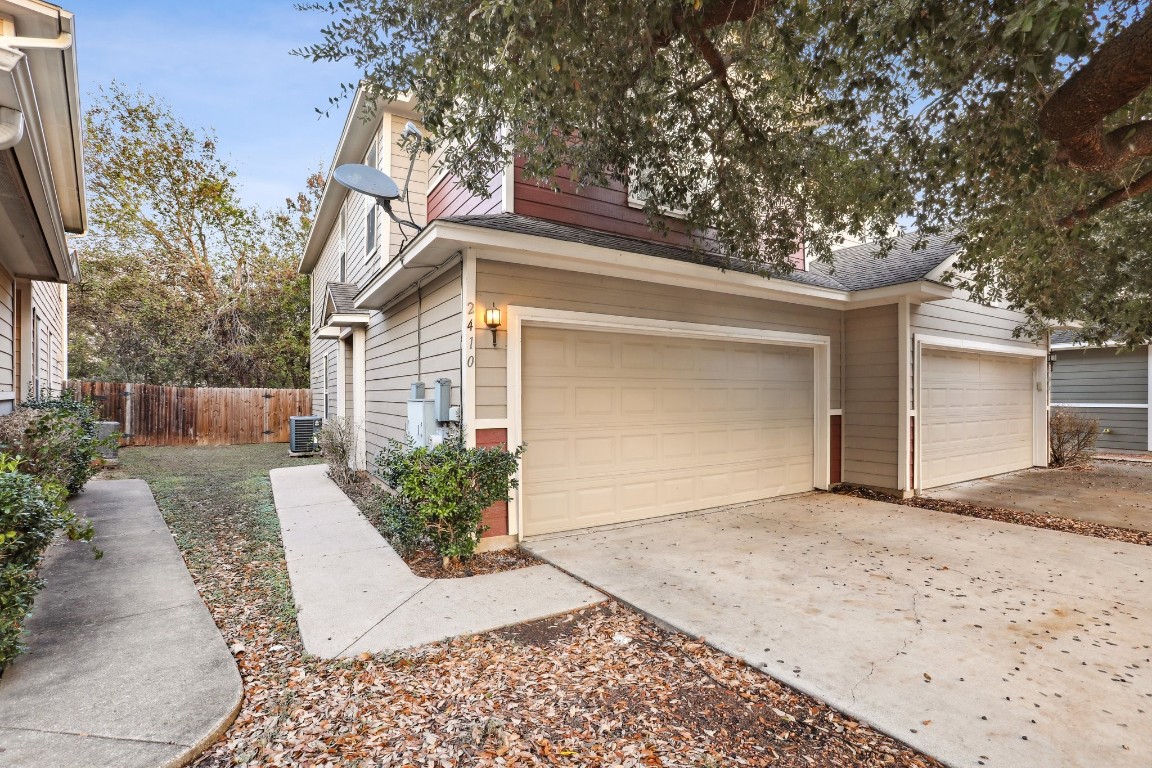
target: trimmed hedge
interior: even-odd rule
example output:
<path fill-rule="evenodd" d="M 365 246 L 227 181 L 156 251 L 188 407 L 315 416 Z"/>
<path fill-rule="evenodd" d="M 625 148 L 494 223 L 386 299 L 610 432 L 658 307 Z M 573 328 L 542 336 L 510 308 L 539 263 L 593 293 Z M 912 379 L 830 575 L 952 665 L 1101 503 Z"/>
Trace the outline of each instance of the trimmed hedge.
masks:
<path fill-rule="evenodd" d="M 0 453 L 0 666 L 5 665 L 25 649 L 20 641 L 23 622 L 32 607 L 34 596 L 44 584 L 37 576 L 43 553 L 58 532 L 63 531 L 70 539 L 91 541 L 94 533 L 90 523 L 75 516 L 65 503 L 66 491 L 64 487 L 20 471 L 20 458 Z"/>
<path fill-rule="evenodd" d="M 375 459 L 379 476 L 395 493 L 384 502 L 383 512 L 389 537 L 403 548 L 411 548 L 422 537 L 430 541 L 437 553 L 448 563 L 471 557 L 486 527 L 482 520 L 483 511 L 497 501 L 510 501 L 510 490 L 517 487 L 515 476 L 524 445 L 512 452 L 499 448 L 467 448 L 462 431 L 454 430 L 441 443 L 432 447 L 415 447 L 409 443 L 391 440 Z"/>

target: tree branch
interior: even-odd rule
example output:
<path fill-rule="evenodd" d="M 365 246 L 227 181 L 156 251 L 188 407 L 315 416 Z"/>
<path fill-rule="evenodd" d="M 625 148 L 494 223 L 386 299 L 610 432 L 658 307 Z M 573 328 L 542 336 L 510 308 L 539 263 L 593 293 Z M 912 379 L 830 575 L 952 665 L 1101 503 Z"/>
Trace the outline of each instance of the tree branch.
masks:
<path fill-rule="evenodd" d="M 1149 171 L 1131 184 L 1113 192 L 1088 206 L 1076 210 L 1061 219 L 1057 223 L 1061 228 L 1072 229 L 1080 223 L 1091 218 L 1099 213 L 1152 190 L 1152 171 Z"/>
<path fill-rule="evenodd" d="M 1144 15 L 1103 45 L 1089 61 L 1058 88 L 1041 110 L 1039 124 L 1042 135 L 1059 145 L 1058 159 L 1077 169 L 1094 172 L 1118 169 L 1140 155 L 1129 150 L 1126 142 L 1118 139 L 1116 130 L 1105 135 L 1104 120 L 1143 93 L 1152 83 L 1152 7 L 1148 7 Z"/>

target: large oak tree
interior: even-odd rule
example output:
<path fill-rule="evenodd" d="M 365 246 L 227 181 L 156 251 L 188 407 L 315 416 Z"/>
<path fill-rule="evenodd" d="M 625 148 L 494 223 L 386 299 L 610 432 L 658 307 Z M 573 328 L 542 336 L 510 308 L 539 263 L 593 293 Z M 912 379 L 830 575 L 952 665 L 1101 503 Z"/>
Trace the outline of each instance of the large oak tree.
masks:
<path fill-rule="evenodd" d="M 527 157 L 529 172 L 542 180 L 561 170 L 588 184 L 631 183 L 647 194 L 654 225 L 660 210 L 684 210 L 698 231 L 713 230 L 728 253 L 771 272 L 787 269 L 799 234 L 811 254 L 826 259 L 842 235 L 886 242 L 896 224 L 925 233 L 955 231 L 965 248 L 961 271 L 969 288 L 989 300 L 1006 299 L 1041 321 L 1084 320 L 1086 334 L 1142 341 L 1152 335 L 1152 96 L 1152 10 L 1146 0 L 950 0 L 664 0 L 346 0 L 300 6 L 331 14 L 320 40 L 299 52 L 318 60 L 352 59 L 363 72 L 367 87 L 385 99 L 407 91 L 419 98 L 428 128 L 449 147 L 447 165 L 476 191 L 514 154 Z"/>

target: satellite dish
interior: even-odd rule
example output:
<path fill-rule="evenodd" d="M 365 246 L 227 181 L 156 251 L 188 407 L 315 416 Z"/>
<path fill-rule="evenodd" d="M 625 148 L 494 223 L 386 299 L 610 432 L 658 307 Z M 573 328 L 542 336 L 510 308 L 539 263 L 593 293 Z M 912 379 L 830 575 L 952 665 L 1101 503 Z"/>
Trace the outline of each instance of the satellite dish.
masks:
<path fill-rule="evenodd" d="M 333 173 L 335 180 L 347 188 L 374 198 L 386 206 L 386 201 L 398 200 L 401 196 L 397 184 L 385 173 L 369 166 L 360 164 L 346 164 L 336 168 Z"/>

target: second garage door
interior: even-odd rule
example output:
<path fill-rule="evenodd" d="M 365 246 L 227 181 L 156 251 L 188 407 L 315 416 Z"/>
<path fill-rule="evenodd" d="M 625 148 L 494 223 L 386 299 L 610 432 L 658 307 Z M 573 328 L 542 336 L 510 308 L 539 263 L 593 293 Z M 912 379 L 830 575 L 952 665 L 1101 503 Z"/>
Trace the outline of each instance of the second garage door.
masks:
<path fill-rule="evenodd" d="M 922 360 L 920 419 L 922 488 L 927 488 L 1021 469 L 1033 466 L 1034 358 L 925 349 Z"/>
<path fill-rule="evenodd" d="M 813 351 L 808 349 L 739 342 L 684 339 L 593 331 L 528 327 L 523 334 L 522 431 L 527 448 L 523 462 L 524 486 L 521 490 L 525 536 L 635 520 L 813 489 Z"/>

